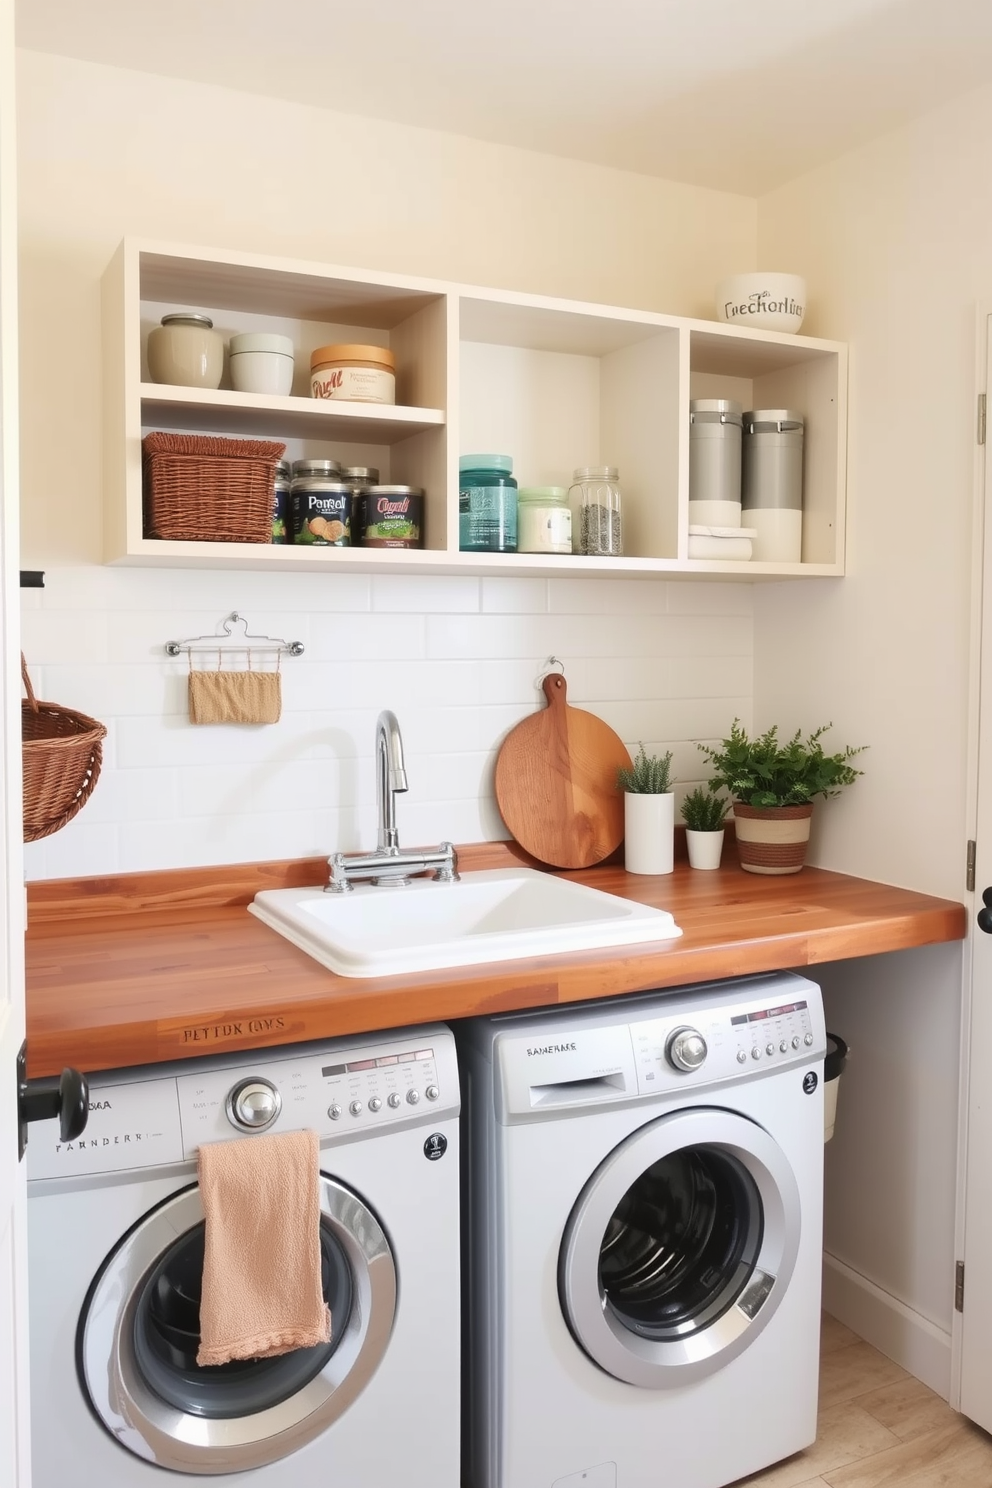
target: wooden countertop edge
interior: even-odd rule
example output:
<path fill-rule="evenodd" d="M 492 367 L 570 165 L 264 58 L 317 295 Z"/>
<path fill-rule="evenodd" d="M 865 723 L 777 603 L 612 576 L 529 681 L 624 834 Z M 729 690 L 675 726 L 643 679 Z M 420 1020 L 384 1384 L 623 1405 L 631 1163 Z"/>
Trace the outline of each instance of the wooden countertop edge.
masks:
<path fill-rule="evenodd" d="M 661 946 L 529 959 L 491 966 L 379 979 L 338 978 L 243 910 L 259 886 L 315 883 L 314 860 L 30 885 L 27 960 L 29 1074 L 56 1075 L 66 1063 L 92 1071 L 228 1051 L 249 1050 L 426 1022 L 570 1003 L 751 973 L 793 968 L 961 939 L 966 931 L 966 909 L 959 903 L 812 868 L 791 878 L 761 879 L 730 866 L 704 875 L 677 865 L 675 875 L 641 880 L 611 866 L 571 875 L 631 898 L 671 909 L 685 934 Z M 495 843 L 458 851 L 467 869 L 530 861 L 511 844 Z"/>

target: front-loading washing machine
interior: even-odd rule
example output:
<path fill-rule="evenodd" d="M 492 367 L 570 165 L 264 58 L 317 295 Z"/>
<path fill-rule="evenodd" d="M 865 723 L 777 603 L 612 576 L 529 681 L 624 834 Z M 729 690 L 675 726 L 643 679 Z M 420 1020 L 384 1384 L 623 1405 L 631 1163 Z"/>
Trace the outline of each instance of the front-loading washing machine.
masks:
<path fill-rule="evenodd" d="M 779 973 L 570 1008 L 478 1020 L 464 1026 L 461 1044 L 467 1222 L 464 1230 L 467 1322 L 465 1477 L 471 1488 L 719 1488 L 810 1445 L 816 1433 L 822 1210 L 824 1020 L 819 988 L 801 976 Z"/>
<path fill-rule="evenodd" d="M 256 1488 L 299 1488 L 304 1482 L 362 1488 L 457 1488 L 459 1477 L 460 1306 L 459 1283 L 459 1084 L 453 1036 L 437 1025 L 266 1051 L 213 1057 L 90 1076 L 90 1120 L 80 1139 L 62 1143 L 56 1120 L 33 1125 L 28 1148 L 29 1289 L 34 1488 L 59 1488 L 71 1480 L 105 1488 L 168 1487 L 217 1474 L 241 1475 Z M 195 1161 L 198 1144 L 305 1127 L 320 1133 L 321 1280 L 333 1323 L 330 1344 L 206 1369 L 196 1365 L 204 1228 Z"/>

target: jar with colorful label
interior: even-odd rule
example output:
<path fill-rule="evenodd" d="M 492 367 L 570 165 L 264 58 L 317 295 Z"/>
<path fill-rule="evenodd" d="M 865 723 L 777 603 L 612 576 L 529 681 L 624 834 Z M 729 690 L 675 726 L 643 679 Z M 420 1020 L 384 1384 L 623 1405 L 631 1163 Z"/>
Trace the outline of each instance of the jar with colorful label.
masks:
<path fill-rule="evenodd" d="M 362 494 L 361 518 L 354 521 L 353 528 L 356 545 L 369 548 L 419 548 L 423 546 L 423 517 L 424 489 L 401 485 L 374 485 L 366 488 Z"/>
<path fill-rule="evenodd" d="M 512 456 L 501 454 L 486 453 L 460 456 L 459 465 L 459 547 L 462 552 L 517 552 L 517 483 L 512 474 Z"/>
<path fill-rule="evenodd" d="M 289 461 L 279 461 L 276 467 L 274 482 L 274 494 L 272 520 L 272 535 L 271 540 L 273 544 L 286 544 L 291 541 L 292 525 L 291 498 L 291 467 Z"/>
<path fill-rule="evenodd" d="M 337 399 L 385 404 L 395 404 L 395 356 L 387 348 L 376 346 L 344 344 L 319 347 L 311 354 L 311 395 L 315 398 Z"/>
<path fill-rule="evenodd" d="M 292 484 L 293 542 L 297 545 L 351 547 L 352 492 L 350 486 L 339 481 L 304 476 L 294 478 Z"/>
<path fill-rule="evenodd" d="M 521 553 L 541 553 L 570 554 L 572 550 L 572 533 L 571 515 L 566 488 L 558 486 L 520 488 L 518 492 L 518 518 L 517 551 Z"/>

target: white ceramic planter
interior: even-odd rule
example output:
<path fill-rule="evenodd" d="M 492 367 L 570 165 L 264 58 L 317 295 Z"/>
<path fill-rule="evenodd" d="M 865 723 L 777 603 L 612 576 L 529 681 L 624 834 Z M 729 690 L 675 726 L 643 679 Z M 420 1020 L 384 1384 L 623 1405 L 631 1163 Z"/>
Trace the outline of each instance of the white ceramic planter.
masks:
<path fill-rule="evenodd" d="M 625 869 L 631 873 L 656 875 L 673 873 L 674 862 L 674 793 L 654 794 L 640 794 L 627 792 L 624 797 L 625 831 L 624 845 Z"/>
<path fill-rule="evenodd" d="M 697 831 L 686 828 L 686 840 L 690 866 L 695 869 L 712 870 L 719 869 L 725 833 L 724 828 L 714 831 Z"/>

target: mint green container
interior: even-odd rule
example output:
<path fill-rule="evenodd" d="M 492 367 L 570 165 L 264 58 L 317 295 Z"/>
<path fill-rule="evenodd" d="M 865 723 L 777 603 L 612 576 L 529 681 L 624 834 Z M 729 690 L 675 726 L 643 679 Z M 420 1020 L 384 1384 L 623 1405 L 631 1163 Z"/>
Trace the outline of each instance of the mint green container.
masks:
<path fill-rule="evenodd" d="M 512 456 L 502 454 L 482 453 L 461 456 L 459 462 L 459 549 L 464 552 L 499 552 L 512 553 L 517 551 L 517 483 L 512 474 Z"/>

